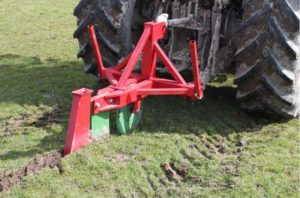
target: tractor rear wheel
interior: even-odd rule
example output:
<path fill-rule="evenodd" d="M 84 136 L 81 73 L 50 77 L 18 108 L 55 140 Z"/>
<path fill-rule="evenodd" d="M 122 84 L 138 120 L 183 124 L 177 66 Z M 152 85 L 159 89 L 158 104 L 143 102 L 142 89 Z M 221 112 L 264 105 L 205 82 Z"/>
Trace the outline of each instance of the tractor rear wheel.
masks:
<path fill-rule="evenodd" d="M 87 26 L 91 24 L 95 25 L 96 35 L 99 41 L 104 63 L 107 66 L 112 66 L 122 57 L 127 55 L 132 48 L 131 35 L 131 20 L 134 8 L 135 0 L 112 0 L 108 1 L 102 0 L 81 0 L 74 10 L 74 14 L 77 18 L 78 26 L 73 35 L 79 42 L 79 51 L 77 55 L 78 57 L 83 59 L 85 66 L 85 73 L 91 73 L 97 76 L 97 69 L 95 60 L 93 56 L 92 48 L 89 42 L 89 37 L 87 31 Z"/>
<path fill-rule="evenodd" d="M 297 12 L 299 12 L 299 0 L 269 0 L 265 1 L 259 0 L 243 0 L 243 21 L 237 31 L 237 39 L 236 43 L 237 47 L 236 57 L 237 67 L 235 82 L 238 86 L 237 98 L 241 103 L 242 108 L 246 111 L 251 113 L 255 113 L 259 112 L 282 118 L 289 118 L 299 116 L 299 85 L 299 71 L 300 63 L 297 59 L 299 54 L 299 16 Z"/>
<path fill-rule="evenodd" d="M 78 26 L 73 35 L 79 42 L 79 51 L 77 55 L 78 57 L 83 59 L 85 66 L 85 72 L 90 73 L 98 77 L 97 66 L 93 54 L 92 48 L 89 41 L 89 37 L 87 31 L 87 26 L 92 23 L 95 27 L 96 33 L 101 50 L 103 61 L 106 66 L 113 66 L 121 59 L 129 54 L 132 50 L 136 42 L 143 30 L 143 26 L 144 22 L 152 20 L 156 11 L 157 6 L 154 1 L 150 0 L 141 1 L 131 0 L 80 0 L 79 4 L 75 8 L 73 13 L 77 18 L 77 24 Z"/>

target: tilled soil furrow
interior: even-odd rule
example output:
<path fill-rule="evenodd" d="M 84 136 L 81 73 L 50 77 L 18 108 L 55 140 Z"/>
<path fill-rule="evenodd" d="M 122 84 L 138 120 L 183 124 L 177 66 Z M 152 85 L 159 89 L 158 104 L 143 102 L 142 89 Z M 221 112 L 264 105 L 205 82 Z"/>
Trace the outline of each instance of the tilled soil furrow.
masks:
<path fill-rule="evenodd" d="M 4 172 L 0 178 L 0 192 L 3 192 L 8 190 L 18 183 L 25 177 L 31 174 L 37 173 L 38 172 L 46 168 L 57 168 L 60 174 L 64 173 L 63 172 L 63 169 L 61 164 L 61 160 L 63 156 L 61 152 L 54 152 L 42 155 L 38 155 L 33 159 L 28 162 L 25 166 L 15 171 L 8 174 Z"/>

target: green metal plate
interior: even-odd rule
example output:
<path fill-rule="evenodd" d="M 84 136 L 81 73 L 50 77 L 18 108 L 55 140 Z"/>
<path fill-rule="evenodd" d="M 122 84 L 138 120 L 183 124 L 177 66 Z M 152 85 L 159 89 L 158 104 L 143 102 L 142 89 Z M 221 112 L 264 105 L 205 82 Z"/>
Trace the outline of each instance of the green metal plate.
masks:
<path fill-rule="evenodd" d="M 108 111 L 107 112 L 103 112 L 99 114 L 93 115 L 91 118 L 91 135 L 93 139 L 98 139 L 110 133 L 109 113 Z"/>

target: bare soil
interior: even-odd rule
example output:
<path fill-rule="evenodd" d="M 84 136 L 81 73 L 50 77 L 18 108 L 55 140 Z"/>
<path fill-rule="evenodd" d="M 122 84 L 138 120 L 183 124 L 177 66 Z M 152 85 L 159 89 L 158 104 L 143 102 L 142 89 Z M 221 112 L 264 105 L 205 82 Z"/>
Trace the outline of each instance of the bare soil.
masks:
<path fill-rule="evenodd" d="M 162 162 L 161 167 L 164 171 L 166 175 L 170 181 L 182 181 L 187 176 L 188 168 L 184 166 L 178 167 L 175 166 L 174 163 L 170 162 L 172 163 L 163 163 Z"/>
<path fill-rule="evenodd" d="M 29 126 L 33 126 L 38 128 L 43 127 L 49 127 L 54 124 L 57 124 L 62 123 L 62 117 L 63 111 L 61 107 L 56 106 L 55 108 L 54 108 L 50 111 L 46 112 L 41 116 L 37 118 L 29 124 Z"/>
<path fill-rule="evenodd" d="M 57 168 L 62 175 L 63 171 L 61 163 L 62 155 L 63 157 L 62 152 L 53 152 L 46 154 L 42 155 L 38 155 L 33 159 L 27 163 L 25 167 L 20 168 L 20 169 L 10 173 L 4 172 L 0 178 L 0 192 L 6 191 L 8 190 L 18 183 L 25 177 L 31 174 L 41 171 L 42 169 L 49 168 L 54 169 L 52 168 Z"/>

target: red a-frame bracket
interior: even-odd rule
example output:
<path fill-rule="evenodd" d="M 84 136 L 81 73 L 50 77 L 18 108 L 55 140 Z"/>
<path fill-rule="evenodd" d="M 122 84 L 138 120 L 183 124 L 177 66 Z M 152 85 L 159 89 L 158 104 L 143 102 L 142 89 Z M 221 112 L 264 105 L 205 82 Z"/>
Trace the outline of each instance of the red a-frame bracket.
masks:
<path fill-rule="evenodd" d="M 189 44 L 192 63 L 194 82 L 187 83 L 159 45 L 158 41 L 164 37 L 166 30 L 166 24 L 163 22 L 159 23 L 151 22 L 145 23 L 143 33 L 133 52 L 120 63 L 113 67 L 108 68 L 104 66 L 100 50 L 93 25 L 88 27 L 91 45 L 92 45 L 99 75 L 103 80 L 107 80 L 111 85 L 103 89 L 98 90 L 98 92 L 95 96 L 91 97 L 92 91 L 87 89 L 83 89 L 73 92 L 73 102 L 64 154 L 66 155 L 76 151 L 85 145 L 89 142 L 90 116 L 111 110 L 122 108 L 130 104 L 134 104 L 134 110 L 139 110 L 142 99 L 148 96 L 167 95 L 179 95 L 191 98 L 193 100 L 201 99 L 203 96 L 202 84 L 200 79 L 200 75 L 196 42 L 191 40 Z M 163 63 L 173 78 L 173 80 L 169 79 L 160 78 L 156 76 L 156 70 L 157 58 Z M 138 61 L 140 56 L 142 56 L 142 64 L 141 73 L 132 73 Z"/>

